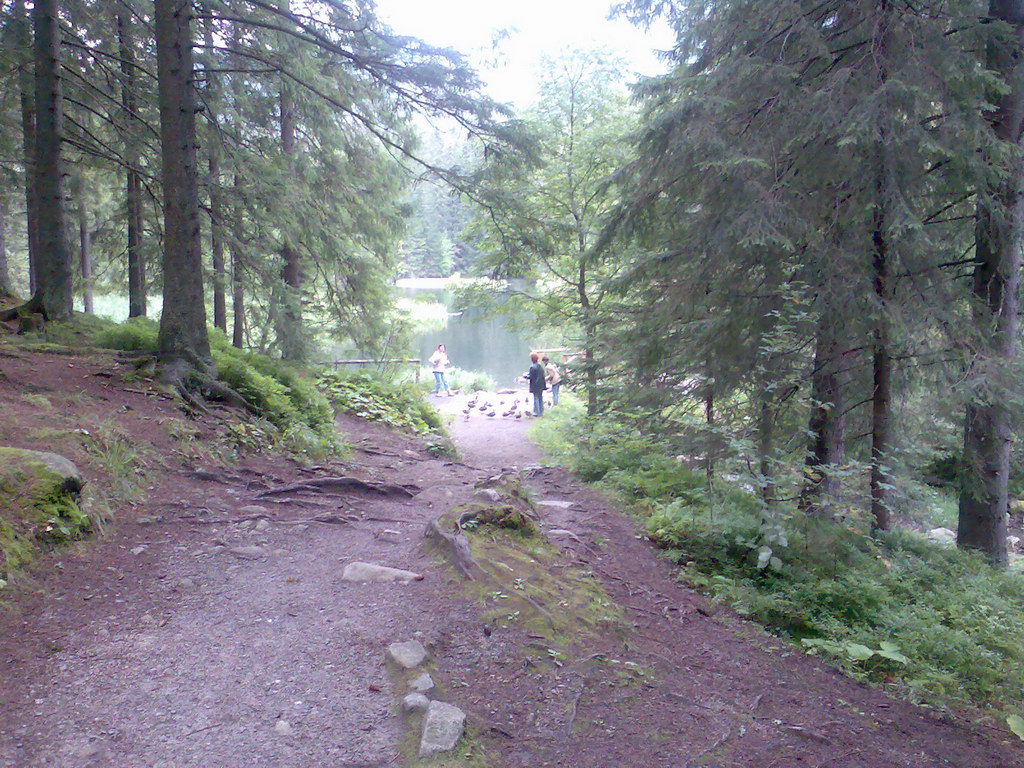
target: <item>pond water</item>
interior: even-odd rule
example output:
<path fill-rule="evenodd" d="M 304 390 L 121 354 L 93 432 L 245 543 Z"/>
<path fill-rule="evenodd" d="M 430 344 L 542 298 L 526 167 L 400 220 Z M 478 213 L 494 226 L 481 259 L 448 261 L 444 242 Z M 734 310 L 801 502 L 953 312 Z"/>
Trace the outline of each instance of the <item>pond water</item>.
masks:
<path fill-rule="evenodd" d="M 424 361 L 424 365 L 439 344 L 445 344 L 451 362 L 455 367 L 465 370 L 479 371 L 489 374 L 500 388 L 516 385 L 516 377 L 521 376 L 528 367 L 531 342 L 538 343 L 528 331 L 512 328 L 501 317 L 488 317 L 478 308 L 456 306 L 452 292 L 443 289 L 398 287 L 399 296 L 416 301 L 435 302 L 446 308 L 446 313 L 440 313 L 413 338 L 413 352 Z"/>

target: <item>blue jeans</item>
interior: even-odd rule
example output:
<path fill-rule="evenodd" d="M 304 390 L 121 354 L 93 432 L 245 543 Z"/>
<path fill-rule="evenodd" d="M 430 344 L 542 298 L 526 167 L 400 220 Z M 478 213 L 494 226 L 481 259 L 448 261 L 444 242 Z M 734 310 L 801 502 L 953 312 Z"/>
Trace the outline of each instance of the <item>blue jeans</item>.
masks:
<path fill-rule="evenodd" d="M 447 392 L 450 390 L 443 371 L 434 371 L 433 374 L 435 378 L 435 387 L 434 394 L 438 394 L 442 388 Z"/>
<path fill-rule="evenodd" d="M 533 412 L 534 416 L 542 416 L 544 407 L 543 398 L 543 391 L 531 393 L 533 394 L 534 402 Z"/>
<path fill-rule="evenodd" d="M 552 405 L 558 405 L 559 394 L 560 382 L 551 385 L 552 401 Z"/>

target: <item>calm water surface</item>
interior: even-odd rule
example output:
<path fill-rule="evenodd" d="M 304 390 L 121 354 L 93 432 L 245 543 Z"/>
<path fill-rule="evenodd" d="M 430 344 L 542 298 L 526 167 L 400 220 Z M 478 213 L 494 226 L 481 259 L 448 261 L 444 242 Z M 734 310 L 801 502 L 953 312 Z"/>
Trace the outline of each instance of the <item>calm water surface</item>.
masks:
<path fill-rule="evenodd" d="M 515 378 L 522 375 L 528 367 L 531 339 L 527 331 L 510 329 L 501 317 L 484 317 L 480 309 L 456 307 L 451 293 L 441 289 L 407 288 L 397 288 L 402 296 L 417 299 L 428 299 L 445 305 L 450 313 L 461 312 L 461 314 L 450 314 L 444 327 L 429 330 L 416 336 L 413 341 L 414 350 L 425 362 L 432 355 L 438 344 L 444 343 L 452 364 L 457 368 L 484 372 L 492 376 L 499 387 L 516 385 Z"/>

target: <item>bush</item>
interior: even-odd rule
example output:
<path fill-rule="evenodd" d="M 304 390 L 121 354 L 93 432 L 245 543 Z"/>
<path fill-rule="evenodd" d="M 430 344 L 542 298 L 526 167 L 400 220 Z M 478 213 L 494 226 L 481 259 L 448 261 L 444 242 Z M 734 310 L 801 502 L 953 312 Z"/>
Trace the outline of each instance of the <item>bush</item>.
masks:
<path fill-rule="evenodd" d="M 359 371 L 352 373 L 329 372 L 322 375 L 318 381 L 318 386 L 337 410 L 353 414 L 369 420 L 377 421 L 424 436 L 444 432 L 440 414 L 426 403 L 415 386 L 394 384 L 384 380 L 367 371 Z"/>
<path fill-rule="evenodd" d="M 101 347 L 125 351 L 138 351 L 156 354 L 157 348 L 158 323 L 152 319 L 141 317 L 129 319 L 120 324 L 112 325 L 96 332 L 92 337 L 92 343 Z"/>
<path fill-rule="evenodd" d="M 978 555 L 936 545 L 911 531 L 895 531 L 872 539 L 857 523 L 814 519 L 789 510 L 782 523 L 789 546 L 775 548 L 787 561 L 779 567 L 758 567 L 761 506 L 756 494 L 720 480 L 708 491 L 703 476 L 686 470 L 669 456 L 669 446 L 635 429 L 608 421 L 587 423 L 578 412 L 557 414 L 562 423 L 534 426 L 545 450 L 554 451 L 588 479 L 612 487 L 637 502 L 634 509 L 644 520 L 647 536 L 682 565 L 686 579 L 781 636 L 800 643 L 809 652 L 828 655 L 855 676 L 896 685 L 915 699 L 968 702 L 1016 709 L 1024 705 L 1024 575 L 993 569 Z"/>
<path fill-rule="evenodd" d="M 318 456 L 331 452 L 337 448 L 332 409 L 328 401 L 313 383 L 288 364 L 259 354 L 234 348 L 219 329 L 209 329 L 209 339 L 218 379 L 244 397 L 258 411 L 258 415 L 277 430 L 276 437 L 292 448 Z M 131 318 L 120 324 L 102 328 L 92 334 L 92 342 L 98 346 L 127 351 L 137 351 L 157 354 L 158 323 L 148 318 Z"/>

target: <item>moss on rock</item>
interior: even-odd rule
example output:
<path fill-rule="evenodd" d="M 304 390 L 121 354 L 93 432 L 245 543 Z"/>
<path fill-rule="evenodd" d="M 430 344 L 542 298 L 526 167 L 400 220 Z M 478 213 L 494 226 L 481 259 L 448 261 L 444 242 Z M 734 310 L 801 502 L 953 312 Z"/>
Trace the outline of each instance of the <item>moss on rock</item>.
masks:
<path fill-rule="evenodd" d="M 91 519 L 78 507 L 78 496 L 84 484 L 81 474 L 70 460 L 56 454 L 0 446 L 0 578 L 7 580 L 11 574 L 28 564 L 39 546 L 51 546 L 82 538 L 92 531 Z"/>

